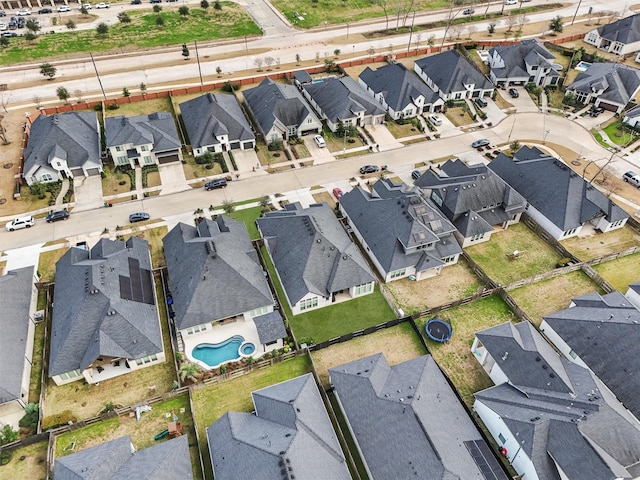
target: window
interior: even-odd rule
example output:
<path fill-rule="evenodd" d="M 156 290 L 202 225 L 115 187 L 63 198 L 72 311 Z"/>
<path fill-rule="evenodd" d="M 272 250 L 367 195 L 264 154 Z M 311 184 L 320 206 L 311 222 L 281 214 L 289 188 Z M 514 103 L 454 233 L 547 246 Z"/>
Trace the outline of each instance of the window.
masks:
<path fill-rule="evenodd" d="M 359 285 L 355 287 L 354 291 L 354 295 L 359 296 L 359 295 L 363 295 L 369 293 L 373 291 L 373 283 L 369 283 L 367 284 Z"/>
<path fill-rule="evenodd" d="M 299 303 L 300 309 L 301 310 L 311 309 L 312 308 L 317 307 L 318 303 L 318 297 L 315 297 L 303 300 Z"/>
<path fill-rule="evenodd" d="M 277 344 L 278 340 L 274 340 L 274 341 L 266 343 L 265 346 L 269 346 Z"/>
<path fill-rule="evenodd" d="M 53 180 L 53 176 L 50 174 L 46 173 L 41 175 L 41 181 L 44 182 L 52 182 Z"/>
<path fill-rule="evenodd" d="M 500 433 L 498 436 L 499 441 L 504 445 L 506 442 L 506 440 L 504 436 Z"/>
<path fill-rule="evenodd" d="M 124 150 L 122 146 L 116 146 L 115 148 L 117 152 L 122 152 Z"/>
<path fill-rule="evenodd" d="M 127 156 L 118 156 L 116 159 L 117 164 L 120 165 L 124 165 L 129 163 Z"/>
<path fill-rule="evenodd" d="M 262 315 L 267 313 L 268 311 L 268 307 L 264 306 L 266 307 L 261 307 L 250 311 L 249 314 L 249 316 L 253 318 L 254 317 Z"/>
<path fill-rule="evenodd" d="M 151 156 L 144 156 L 144 163 L 148 165 L 151 164 L 153 164 L 153 158 L 152 160 Z"/>
<path fill-rule="evenodd" d="M 63 373 L 59 375 L 59 376 L 61 380 L 65 380 L 69 378 L 69 377 L 67 373 Z"/>
<path fill-rule="evenodd" d="M 149 150 L 149 147 L 147 145 L 143 145 L 140 147 L 140 151 L 145 152 Z"/>
<path fill-rule="evenodd" d="M 577 353 L 576 355 L 575 351 L 571 350 L 569 353 L 569 355 L 572 359 L 576 359 L 577 357 Z"/>
<path fill-rule="evenodd" d="M 392 272 L 390 272 L 390 278 L 393 279 L 401 277 L 405 275 L 406 271 L 407 270 L 403 268 Z"/>

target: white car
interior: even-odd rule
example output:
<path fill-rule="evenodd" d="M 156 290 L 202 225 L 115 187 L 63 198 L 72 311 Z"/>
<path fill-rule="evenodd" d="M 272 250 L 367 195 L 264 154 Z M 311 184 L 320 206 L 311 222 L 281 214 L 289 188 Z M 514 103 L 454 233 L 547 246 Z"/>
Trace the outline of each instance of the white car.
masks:
<path fill-rule="evenodd" d="M 0 31 L 8 30 L 6 29 L 8 28 L 7 24 L 3 23 L 0 23 Z"/>
<path fill-rule="evenodd" d="M 319 148 L 323 148 L 326 147 L 326 143 L 324 139 L 321 135 L 316 135 L 315 137 L 314 135 L 314 140 L 317 145 Z"/>
<path fill-rule="evenodd" d="M 86 3 L 84 4 L 83 4 L 81 8 L 84 8 L 86 10 L 91 10 L 92 8 L 91 4 L 87 3 Z"/>
<path fill-rule="evenodd" d="M 35 219 L 31 216 L 26 216 L 22 217 L 19 217 L 7 223 L 5 227 L 7 231 L 13 231 L 19 229 L 25 228 L 29 228 L 35 224 Z"/>
<path fill-rule="evenodd" d="M 505 3 L 507 5 L 514 5 L 518 3 L 518 0 L 505 0 L 504 4 Z"/>
<path fill-rule="evenodd" d="M 428 117 L 428 118 L 431 123 L 436 126 L 438 126 L 442 125 L 442 121 L 441 119 L 438 115 L 434 114 L 433 114 Z"/>
<path fill-rule="evenodd" d="M 62 5 L 57 8 L 57 12 L 69 12 L 71 11 L 70 7 L 66 5 Z"/>
<path fill-rule="evenodd" d="M 97 9 L 109 8 L 109 4 L 104 2 L 101 2 L 95 5 L 96 10 Z"/>
<path fill-rule="evenodd" d="M 20 9 L 22 10 L 18 10 L 16 13 L 17 16 L 27 16 L 32 14 L 30 13 L 32 13 L 30 9 Z"/>

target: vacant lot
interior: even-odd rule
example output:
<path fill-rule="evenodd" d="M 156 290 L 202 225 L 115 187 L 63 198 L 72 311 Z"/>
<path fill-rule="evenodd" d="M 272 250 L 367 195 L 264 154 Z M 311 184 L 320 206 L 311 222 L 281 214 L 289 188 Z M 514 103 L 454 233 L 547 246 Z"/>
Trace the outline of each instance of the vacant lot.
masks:
<path fill-rule="evenodd" d="M 602 292 L 591 280 L 586 274 L 579 270 L 564 275 L 515 289 L 509 292 L 518 305 L 530 316 L 536 326 L 540 325 L 542 317 L 569 307 L 571 299 L 594 291 Z"/>
<path fill-rule="evenodd" d="M 47 477 L 47 452 L 48 442 L 44 441 L 17 449 L 12 452 L 12 456 L 9 463 L 0 467 L 0 479 L 5 480 L 16 480 L 20 479 L 39 480 L 45 480 Z"/>
<path fill-rule="evenodd" d="M 421 311 L 472 295 L 482 287 L 482 283 L 468 267 L 463 258 L 458 264 L 445 267 L 439 276 L 419 281 L 412 281 L 407 278 L 385 284 L 386 291 L 390 293 L 396 306 L 402 309 L 407 315 Z"/>
<path fill-rule="evenodd" d="M 422 344 L 409 323 L 405 322 L 394 327 L 382 330 L 322 349 L 311 353 L 318 375 L 324 387 L 330 388 L 328 371 L 329 369 L 361 358 L 379 353 L 383 353 L 391 366 L 417 357 L 427 353 Z"/>
<path fill-rule="evenodd" d="M 640 253 L 619 258 L 608 262 L 602 263 L 593 267 L 613 288 L 623 293 L 627 291 L 629 284 L 634 283 L 640 280 L 640 272 L 638 266 L 640 263 Z"/>
<path fill-rule="evenodd" d="M 489 277 L 503 285 L 507 285 L 517 280 L 530 277 L 550 270 L 554 268 L 560 256 L 522 222 L 511 226 L 507 229 L 493 234 L 490 241 L 466 248 L 466 251 L 476 263 L 480 265 Z M 510 258 L 515 251 L 519 252 L 518 258 Z"/>
<path fill-rule="evenodd" d="M 429 340 L 424 333 L 429 348 L 434 358 L 445 371 L 451 379 L 468 405 L 473 404 L 473 393 L 493 385 L 491 380 L 473 356 L 470 349 L 476 332 L 508 321 L 517 321 L 516 317 L 500 297 L 493 296 L 472 302 L 468 304 L 441 312 L 437 317 L 446 319 L 451 323 L 453 330 L 453 335 L 451 340 L 445 343 L 439 343 Z M 429 318 L 422 318 L 416 321 L 422 333 Z"/>
<path fill-rule="evenodd" d="M 581 260 L 586 261 L 616 252 L 620 252 L 632 247 L 640 246 L 640 234 L 635 230 L 626 224 L 622 229 L 618 229 L 607 233 L 603 233 L 591 228 L 583 235 L 565 240 L 561 242 L 565 248 Z"/>

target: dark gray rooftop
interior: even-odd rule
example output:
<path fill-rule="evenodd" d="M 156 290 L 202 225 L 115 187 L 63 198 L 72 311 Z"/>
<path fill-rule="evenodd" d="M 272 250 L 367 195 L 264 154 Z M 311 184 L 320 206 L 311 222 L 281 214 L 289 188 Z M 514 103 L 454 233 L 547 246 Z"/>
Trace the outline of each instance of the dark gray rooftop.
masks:
<path fill-rule="evenodd" d="M 27 348 L 30 344 L 28 335 L 34 278 L 34 267 L 30 266 L 9 271 L 4 275 L 0 275 L 0 303 L 2 307 L 2 313 L 0 317 L 0 350 L 4 358 L 0 364 L 0 405 L 15 400 L 21 399 L 22 381 L 27 353 Z"/>
<path fill-rule="evenodd" d="M 142 450 L 132 452 L 131 439 L 129 435 L 56 459 L 54 466 L 54 475 L 56 480 L 187 480 L 193 479 L 192 467 L 190 458 L 188 437 L 185 435 L 159 443 Z"/>
<path fill-rule="evenodd" d="M 344 456 L 312 374 L 308 374 L 253 392 L 255 414 L 235 412 L 228 412 L 207 429 L 211 460 L 216 480 L 269 480 L 284 479 L 311 480 L 324 479 L 339 480 L 351 478 Z"/>
<path fill-rule="evenodd" d="M 294 305 L 309 292 L 328 298 L 333 293 L 376 280 L 366 261 L 355 244 L 351 240 L 327 203 L 309 205 L 305 210 L 299 203 L 287 204 L 284 211 L 270 212 L 257 220 L 258 227 L 267 244 L 269 251 L 290 304 Z"/>
<path fill-rule="evenodd" d="M 255 249 L 252 244 L 244 223 L 225 216 L 220 216 L 213 220 L 206 219 L 196 227 L 181 223 L 175 226 L 163 239 L 163 243 L 169 279 L 169 284 L 174 303 L 175 319 L 178 330 L 239 315 L 257 308 L 273 305 L 273 298 Z"/>
<path fill-rule="evenodd" d="M 444 52 L 422 58 L 415 62 L 437 86 L 444 94 L 449 94 L 453 92 L 467 91 L 466 85 L 475 85 L 474 89 L 481 89 L 485 90 L 493 88 L 491 82 L 478 70 L 455 50 L 449 50 Z"/>
<path fill-rule="evenodd" d="M 287 336 L 286 329 L 282 317 L 278 311 L 274 311 L 253 318 L 261 344 L 267 344 Z"/>
<path fill-rule="evenodd" d="M 49 377 L 78 369 L 84 370 L 100 356 L 135 359 L 163 352 L 162 337 L 154 291 L 148 242 L 133 236 L 126 242 L 101 239 L 90 251 L 73 247 L 56 264 L 56 276 L 49 362 Z"/>
<path fill-rule="evenodd" d="M 539 41 L 533 39 L 522 41 L 513 45 L 500 45 L 493 47 L 490 51 L 492 57 L 496 52 L 504 62 L 504 67 L 497 68 L 493 68 L 492 71 L 497 78 L 504 78 L 528 76 L 527 65 L 532 66 L 538 66 L 538 68 L 550 68 L 549 75 L 560 75 L 553 69 L 554 59 L 553 54 Z"/>
<path fill-rule="evenodd" d="M 592 64 L 585 72 L 581 72 L 575 79 L 572 84 L 567 87 L 567 91 L 579 91 L 591 94 L 595 88 L 597 90 L 604 88 L 604 92 L 598 96 L 599 99 L 612 101 L 624 106 L 629 102 L 640 86 L 640 70 L 619 63 L 605 62 L 601 63 L 597 62 Z"/>
<path fill-rule="evenodd" d="M 608 24 L 601 26 L 596 29 L 599 36 L 612 42 L 619 42 L 626 45 L 640 41 L 640 15 L 636 14 L 637 15 L 631 15 Z"/>
<path fill-rule="evenodd" d="M 166 112 L 156 112 L 151 114 L 127 117 L 123 116 L 106 117 L 105 122 L 106 146 L 111 147 L 129 144 L 137 146 L 152 144 L 154 152 L 160 152 L 182 148 L 172 113 Z"/>

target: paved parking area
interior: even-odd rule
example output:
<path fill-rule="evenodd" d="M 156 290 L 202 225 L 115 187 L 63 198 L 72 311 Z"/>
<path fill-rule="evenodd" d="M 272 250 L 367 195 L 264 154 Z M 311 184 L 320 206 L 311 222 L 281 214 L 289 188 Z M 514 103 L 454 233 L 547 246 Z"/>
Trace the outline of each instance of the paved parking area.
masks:
<path fill-rule="evenodd" d="M 190 189 L 187 183 L 183 167 L 180 162 L 171 162 L 173 163 L 163 164 L 158 166 L 162 186 L 161 195 L 188 190 Z"/>
<path fill-rule="evenodd" d="M 378 145 L 378 151 L 384 151 L 403 147 L 403 144 L 396 140 L 394 136 L 390 133 L 386 126 L 382 125 L 368 125 L 367 129 L 372 136 L 375 140 Z"/>
<path fill-rule="evenodd" d="M 605 111 L 596 117 L 592 117 L 588 114 L 582 116 L 578 116 L 574 121 L 580 125 L 590 130 L 599 127 L 607 122 L 615 116 L 614 112 Z"/>
<path fill-rule="evenodd" d="M 523 87 L 519 86 L 509 87 L 510 88 L 515 88 L 519 93 L 519 97 L 515 98 L 510 96 L 507 89 L 497 89 L 499 95 L 500 95 L 507 101 L 513 105 L 518 113 L 527 112 L 538 112 L 539 108 L 538 107 L 528 93 Z"/>
<path fill-rule="evenodd" d="M 481 122 L 486 125 L 489 123 L 495 125 L 504 120 L 507 116 L 498 106 L 494 101 L 489 98 L 484 98 L 487 102 L 487 106 L 481 109 L 487 114 L 487 118 Z"/>
<path fill-rule="evenodd" d="M 95 209 L 103 206 L 104 202 L 102 188 L 101 175 L 95 175 L 87 177 L 74 179 L 74 188 L 75 204 L 74 211 L 81 211 Z"/>
<path fill-rule="evenodd" d="M 319 164 L 333 161 L 336 159 L 330 150 L 326 147 L 322 148 L 318 147 L 314 139 L 315 135 L 308 135 L 303 137 L 305 147 L 307 148 L 316 165 Z"/>

